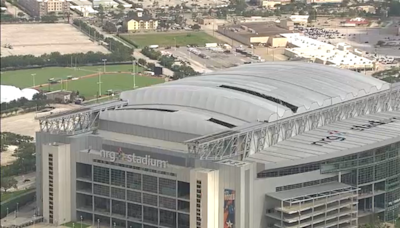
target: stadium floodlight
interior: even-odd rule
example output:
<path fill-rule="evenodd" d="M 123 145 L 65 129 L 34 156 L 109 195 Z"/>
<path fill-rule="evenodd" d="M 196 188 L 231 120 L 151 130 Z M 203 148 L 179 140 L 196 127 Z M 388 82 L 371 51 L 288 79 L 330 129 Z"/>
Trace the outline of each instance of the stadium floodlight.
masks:
<path fill-rule="evenodd" d="M 103 65 L 103 71 L 105 74 L 106 70 L 106 63 L 107 59 L 102 59 Z"/>
<path fill-rule="evenodd" d="M 35 82 L 35 78 L 36 74 L 34 73 L 32 74 L 31 75 L 33 79 L 33 87 L 35 87 L 36 83 Z"/>

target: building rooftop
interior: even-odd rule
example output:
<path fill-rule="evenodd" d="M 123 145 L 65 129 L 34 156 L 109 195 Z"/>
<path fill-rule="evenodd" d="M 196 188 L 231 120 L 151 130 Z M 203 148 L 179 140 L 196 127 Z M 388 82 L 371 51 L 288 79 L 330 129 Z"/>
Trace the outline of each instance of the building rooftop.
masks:
<path fill-rule="evenodd" d="M 278 35 L 282 33 L 289 33 L 290 31 L 286 29 L 278 27 L 275 22 L 256 22 L 252 23 L 245 23 L 229 26 L 227 26 L 227 29 L 232 28 L 238 29 L 237 33 L 241 35 L 250 37 L 265 36 Z M 254 30 L 255 33 L 252 33 L 250 29 Z M 244 28 L 243 25 L 247 29 L 242 29 Z"/>
<path fill-rule="evenodd" d="M 383 112 L 371 115 L 366 115 L 344 120 L 329 124 L 282 141 L 271 147 L 269 147 L 258 153 L 250 156 L 246 160 L 265 164 L 266 169 L 271 169 L 278 168 L 282 166 L 289 166 L 316 161 L 326 160 L 335 157 L 349 155 L 363 151 L 367 151 L 374 148 L 392 143 L 399 142 L 400 138 L 400 112 L 394 111 L 389 112 Z"/>
<path fill-rule="evenodd" d="M 283 201 L 295 198 L 299 198 L 304 197 L 311 195 L 315 195 L 328 192 L 332 192 L 338 190 L 346 189 L 347 188 L 351 188 L 351 186 L 349 185 L 337 182 L 333 182 L 325 184 L 313 186 L 311 187 L 306 187 L 298 189 L 271 193 L 267 194 L 269 196 L 276 199 Z"/>
<path fill-rule="evenodd" d="M 138 11 L 136 14 L 132 15 L 127 18 L 126 17 L 126 21 L 134 20 L 137 21 L 143 20 L 141 21 L 147 21 L 154 20 L 154 19 L 150 13 L 142 12 L 143 11 Z"/>
<path fill-rule="evenodd" d="M 307 57 L 317 58 L 322 60 L 327 61 L 331 64 L 338 66 L 371 66 L 373 63 L 373 61 L 363 57 L 354 54 L 348 51 L 343 51 L 338 49 L 333 45 L 317 40 L 304 36 L 298 33 L 291 33 L 287 34 L 280 34 L 288 39 L 288 42 L 297 47 L 295 48 L 288 48 L 290 51 L 299 55 L 299 57 Z"/>
<path fill-rule="evenodd" d="M 317 64 L 298 62 L 273 62 L 245 65 L 195 77 L 190 77 L 175 81 L 135 90 L 122 92 L 120 97 L 128 102 L 128 106 L 118 110 L 103 112 L 99 118 L 106 120 L 114 121 L 157 129 L 163 129 L 197 136 L 211 134 L 256 121 L 273 121 L 360 97 L 390 88 L 388 83 L 355 72 Z"/>

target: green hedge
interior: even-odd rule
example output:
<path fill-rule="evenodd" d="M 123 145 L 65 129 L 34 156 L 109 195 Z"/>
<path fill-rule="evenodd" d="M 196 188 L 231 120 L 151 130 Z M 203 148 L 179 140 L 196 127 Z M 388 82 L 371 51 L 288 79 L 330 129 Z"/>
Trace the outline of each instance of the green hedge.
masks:
<path fill-rule="evenodd" d="M 36 191 L 37 190 L 33 189 L 32 190 L 26 193 L 10 199 L 3 202 L 1 202 L 1 218 L 2 218 L 6 217 L 7 213 L 7 207 L 8 209 L 9 214 L 10 213 L 16 210 L 17 204 L 17 202 L 19 207 L 20 207 L 25 205 L 29 203 L 34 201 L 35 197 Z"/>
<path fill-rule="evenodd" d="M 122 36 L 118 35 L 118 39 L 119 38 L 134 46 L 136 48 L 140 47 L 139 46 L 133 42 L 133 41 Z"/>

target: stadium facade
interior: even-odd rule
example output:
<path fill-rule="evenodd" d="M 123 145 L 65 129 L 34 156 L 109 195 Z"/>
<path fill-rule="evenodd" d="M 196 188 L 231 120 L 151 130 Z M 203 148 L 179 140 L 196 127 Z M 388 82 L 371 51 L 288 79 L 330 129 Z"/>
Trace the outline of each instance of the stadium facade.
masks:
<path fill-rule="evenodd" d="M 80 220 L 93 226 L 141 228 L 227 228 L 354 227 L 377 219 L 390 222 L 400 215 L 400 85 L 387 83 L 354 72 L 322 65 L 296 62 L 276 62 L 247 65 L 121 93 L 120 101 L 91 106 L 67 113 L 57 114 L 40 119 L 40 132 L 36 134 L 37 152 L 37 197 L 38 207 L 47 222 L 57 224 Z"/>

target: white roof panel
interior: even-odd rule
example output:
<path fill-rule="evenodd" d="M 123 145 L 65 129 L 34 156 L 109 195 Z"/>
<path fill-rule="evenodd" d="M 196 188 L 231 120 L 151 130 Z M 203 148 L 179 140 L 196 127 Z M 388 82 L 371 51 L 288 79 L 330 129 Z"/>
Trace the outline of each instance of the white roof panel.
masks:
<path fill-rule="evenodd" d="M 268 62 L 264 63 L 245 65 L 198 76 L 129 91 L 122 92 L 120 98 L 128 101 L 128 108 L 144 107 L 169 110 L 186 111 L 169 113 L 171 115 L 180 115 L 175 118 L 171 118 L 171 130 L 179 131 L 184 130 L 173 123 L 180 118 L 184 120 L 187 115 L 193 121 L 197 118 L 195 126 L 201 126 L 206 120 L 190 114 L 197 113 L 221 121 L 230 125 L 239 126 L 245 123 L 260 121 L 273 121 L 319 108 L 346 101 L 391 88 L 389 84 L 380 80 L 351 71 L 318 64 L 299 62 Z M 184 132 L 202 133 L 207 134 L 214 133 L 216 128 L 212 127 L 207 131 L 208 122 L 201 130 L 194 128 L 187 128 Z M 157 112 L 142 120 L 141 124 L 150 126 L 157 121 L 157 115 L 162 112 Z"/>

